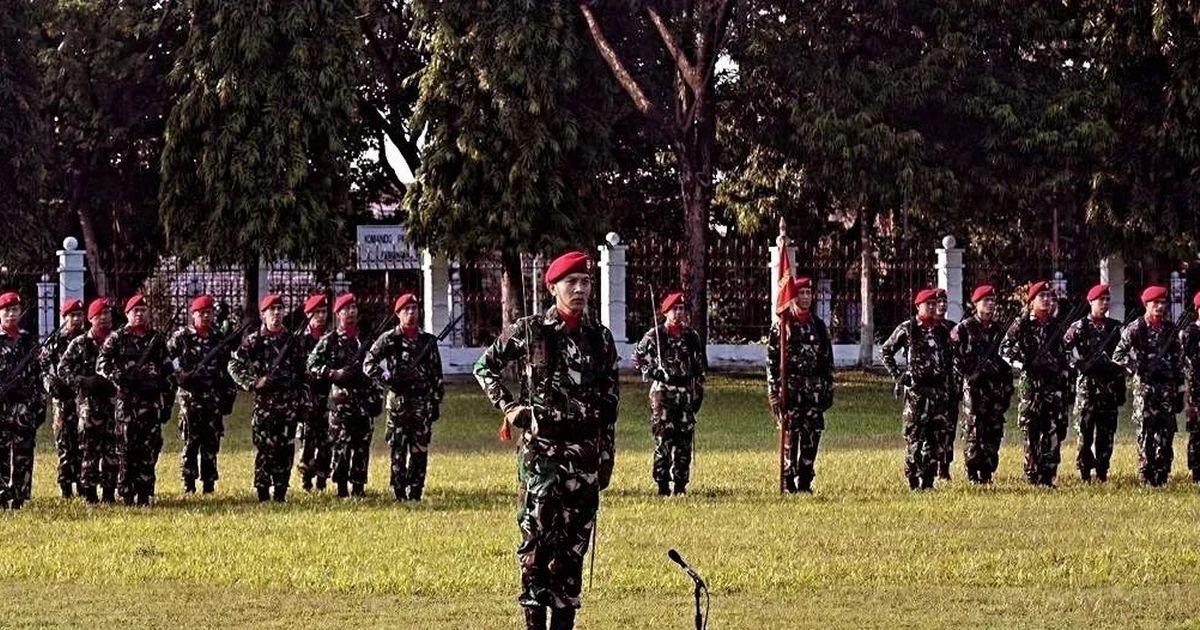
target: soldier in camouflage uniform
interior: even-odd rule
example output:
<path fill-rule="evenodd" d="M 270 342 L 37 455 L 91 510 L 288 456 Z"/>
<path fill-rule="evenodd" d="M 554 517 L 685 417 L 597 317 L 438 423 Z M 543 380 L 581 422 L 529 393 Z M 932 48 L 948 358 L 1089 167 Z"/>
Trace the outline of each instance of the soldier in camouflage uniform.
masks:
<path fill-rule="evenodd" d="M 502 438 L 512 426 L 520 429 L 518 523 L 523 539 L 517 551 L 523 589 L 517 601 L 523 606 L 527 628 L 546 629 L 546 606 L 552 610 L 551 629 L 571 629 L 580 600 L 583 563 L 595 523 L 600 492 L 608 486 L 613 468 L 615 423 L 618 409 L 618 358 L 611 332 L 587 313 L 587 302 L 591 292 L 593 264 L 586 254 L 572 251 L 552 261 L 544 278 L 557 304 L 544 314 L 524 317 L 508 327 L 475 363 L 474 374 L 491 402 L 505 413 Z M 521 394 L 515 395 L 504 385 L 503 370 L 515 363 L 521 376 Z"/>
<path fill-rule="evenodd" d="M 996 321 L 996 291 L 991 285 L 982 285 L 973 292 L 971 299 L 975 314 L 956 325 L 950 333 L 956 378 L 962 385 L 962 399 L 965 403 L 964 434 L 964 463 L 968 479 L 973 483 L 986 484 L 991 483 L 999 462 L 999 453 L 1004 432 L 1005 414 L 1009 408 L 1014 387 L 1011 368 L 999 357 L 999 346 L 1005 331 L 1000 323 Z"/>
<path fill-rule="evenodd" d="M 309 355 L 307 361 L 307 371 L 311 378 L 327 380 L 332 383 L 329 401 L 329 427 L 332 446 L 331 467 L 332 479 L 337 485 L 337 497 L 365 496 L 374 418 L 381 410 L 381 395 L 375 384 L 363 374 L 362 366 L 365 350 L 358 329 L 358 311 L 354 294 L 347 293 L 338 297 L 334 304 L 333 313 L 337 320 L 337 329 L 323 336 Z"/>
<path fill-rule="evenodd" d="M 254 405 L 251 424 L 252 440 L 256 450 L 253 481 L 259 501 L 270 501 L 272 487 L 276 502 L 285 502 L 294 453 L 297 425 L 309 395 L 304 376 L 304 356 L 295 337 L 283 324 L 285 309 L 281 296 L 268 293 L 259 303 L 262 325 L 258 330 L 246 336 L 229 360 L 228 372 L 240 389 L 254 393 Z"/>
<path fill-rule="evenodd" d="M 393 307 L 400 324 L 381 335 L 372 345 L 363 362 L 363 369 L 366 375 L 387 391 L 387 424 L 386 439 L 391 448 L 391 486 L 398 501 L 421 499 L 425 482 L 429 446 L 433 424 L 440 416 L 440 405 L 444 395 L 442 366 L 436 336 L 421 331 L 418 325 L 420 309 L 416 296 L 410 293 L 399 296 Z"/>
<path fill-rule="evenodd" d="M 185 493 L 195 493 L 197 478 L 201 479 L 205 495 L 214 492 L 219 474 L 217 460 L 224 429 L 223 417 L 229 412 L 236 394 L 236 388 L 226 369 L 229 359 L 228 344 L 222 345 L 225 339 L 214 327 L 215 305 L 211 296 L 203 295 L 194 299 L 190 305 L 191 325 L 179 329 L 169 339 L 168 348 L 180 394 L 179 432 L 182 444 L 181 475 Z"/>
<path fill-rule="evenodd" d="M 904 401 L 904 435 L 906 443 L 905 473 L 911 489 L 932 489 L 939 465 L 944 459 L 941 452 L 945 444 L 944 433 L 948 424 L 953 362 L 948 331 L 939 322 L 934 312 L 935 289 L 924 289 L 917 293 L 914 301 L 917 311 L 916 316 L 900 324 L 881 348 L 883 361 L 889 373 L 896 382 L 894 394 Z M 906 352 L 906 365 L 903 371 L 897 365 L 895 354 L 902 349 Z"/>
<path fill-rule="evenodd" d="M 1194 295 L 1192 303 L 1197 312 L 1192 323 L 1181 327 L 1180 340 L 1187 386 L 1186 393 L 1186 423 L 1185 427 L 1188 432 L 1187 455 L 1187 464 L 1192 476 L 1193 482 L 1200 483 L 1200 291 Z"/>
<path fill-rule="evenodd" d="M 58 374 L 76 394 L 79 417 L 78 426 L 78 441 L 81 454 L 80 493 L 89 504 L 98 502 L 97 488 L 103 488 L 103 502 L 114 503 L 120 463 L 117 443 L 119 436 L 115 413 L 115 399 L 116 389 L 111 382 L 96 373 L 96 365 L 100 349 L 112 331 L 112 315 L 107 298 L 97 298 L 88 305 L 87 316 L 91 326 L 87 332 L 71 341 L 58 365 Z"/>
<path fill-rule="evenodd" d="M 1183 410 L 1184 400 L 1183 359 L 1176 327 L 1167 315 L 1167 291 L 1165 287 L 1151 286 L 1142 293 L 1141 298 L 1146 307 L 1145 315 L 1127 325 L 1113 354 L 1113 362 L 1123 367 L 1133 378 L 1133 403 L 1132 418 L 1136 426 L 1139 457 L 1138 471 L 1143 483 L 1156 487 L 1167 484 L 1173 458 L 1173 438 L 1177 429 L 1176 414 Z"/>
<path fill-rule="evenodd" d="M 648 331 L 634 349 L 633 364 L 645 378 L 652 381 L 649 395 L 651 408 L 650 427 L 655 443 L 652 477 L 658 486 L 658 495 L 665 496 L 671 494 L 673 481 L 675 494 L 685 494 L 689 481 L 696 417 L 703 400 L 705 374 L 707 365 L 705 347 L 698 334 L 685 323 L 685 307 L 682 293 L 678 292 L 666 296 L 660 305 L 660 313 L 665 316 L 665 323 Z"/>
<path fill-rule="evenodd" d="M 809 493 L 815 474 L 815 463 L 822 433 L 825 427 L 824 413 L 833 404 L 833 361 L 831 340 L 824 322 L 811 311 L 813 293 L 810 278 L 798 278 L 791 281 L 790 292 L 783 297 L 786 309 L 770 329 L 767 348 L 767 375 L 768 399 L 777 424 L 783 431 L 783 490 L 789 493 Z M 781 366 L 781 354 L 784 350 L 786 342 L 786 367 Z M 785 375 L 780 369 L 786 370 L 786 388 L 783 380 Z"/>
<path fill-rule="evenodd" d="M 117 449 L 119 461 L 118 490 L 126 504 L 149 505 L 155 493 L 156 467 L 163 443 L 161 426 L 169 419 L 169 411 L 173 403 L 172 368 L 164 336 L 150 327 L 148 307 L 142 295 L 135 295 L 126 302 L 125 307 L 128 323 L 108 336 L 100 350 L 96 367 L 98 373 L 117 386 L 116 415 L 118 432 Z"/>
<path fill-rule="evenodd" d="M 942 458 L 939 462 L 938 469 L 938 478 L 949 481 L 951 478 L 951 468 L 954 457 L 954 444 L 961 411 L 963 383 L 957 372 L 952 371 L 949 392 L 948 413 L 947 417 L 948 423 L 942 433 L 943 442 L 941 450 Z M 948 306 L 948 294 L 946 290 L 939 287 L 934 289 L 935 293 L 933 313 L 939 325 L 943 327 L 947 336 L 951 333 L 957 323 L 947 318 Z"/>
<path fill-rule="evenodd" d="M 0 295 L 0 373 L 0 403 L 3 407 L 3 413 L 0 417 L 0 508 L 18 509 L 30 498 L 34 457 L 36 432 L 45 419 L 45 403 L 37 358 L 40 351 L 36 335 L 21 328 L 19 324 L 24 311 L 18 294 L 10 292 Z"/>
<path fill-rule="evenodd" d="M 1055 294 L 1046 281 L 1032 283 L 1027 293 L 1031 311 L 1013 322 L 1001 343 L 1001 357 L 1020 375 L 1021 395 L 1017 422 L 1025 434 L 1025 474 L 1031 484 L 1053 487 L 1061 457 L 1060 449 L 1067 430 L 1069 403 L 1069 371 L 1061 337 L 1067 319 L 1058 310 Z"/>
<path fill-rule="evenodd" d="M 331 445 L 329 435 L 328 401 L 330 390 L 330 382 L 309 375 L 309 396 L 305 405 L 298 433 L 301 444 L 301 453 L 297 467 L 301 477 L 302 487 L 305 491 L 310 491 L 315 483 L 316 490 L 324 490 L 330 475 Z M 303 356 L 307 358 L 320 339 L 327 333 L 328 309 L 327 299 L 324 294 L 309 296 L 304 305 L 303 311 L 307 319 L 306 331 L 300 343 Z"/>
<path fill-rule="evenodd" d="M 1078 446 L 1077 464 L 1082 480 L 1086 482 L 1091 480 L 1093 471 L 1100 482 L 1106 482 L 1117 428 L 1118 412 L 1126 397 L 1124 370 L 1110 360 L 1119 338 L 1121 322 L 1107 316 L 1111 298 L 1108 285 L 1100 284 L 1092 288 L 1087 295 L 1091 313 L 1071 324 L 1064 337 L 1064 349 L 1076 375 L 1076 403 Z"/>
<path fill-rule="evenodd" d="M 58 374 L 58 365 L 70 342 L 84 332 L 84 310 L 81 300 L 72 298 L 64 302 L 60 310 L 62 321 L 61 327 L 46 340 L 39 357 L 40 368 L 43 375 L 45 392 L 49 395 L 52 406 L 52 421 L 58 457 L 58 482 L 63 498 L 70 498 L 79 487 L 80 453 L 78 443 L 78 415 L 74 392 Z"/>

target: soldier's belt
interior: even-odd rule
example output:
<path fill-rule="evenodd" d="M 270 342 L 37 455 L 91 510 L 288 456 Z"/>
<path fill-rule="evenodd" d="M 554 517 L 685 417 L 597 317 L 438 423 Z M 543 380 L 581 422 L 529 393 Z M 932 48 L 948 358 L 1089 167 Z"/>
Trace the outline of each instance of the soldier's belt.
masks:
<path fill-rule="evenodd" d="M 575 442 L 582 442 L 596 439 L 600 436 L 598 429 L 593 427 L 583 427 L 539 422 L 535 437 L 556 441 Z"/>

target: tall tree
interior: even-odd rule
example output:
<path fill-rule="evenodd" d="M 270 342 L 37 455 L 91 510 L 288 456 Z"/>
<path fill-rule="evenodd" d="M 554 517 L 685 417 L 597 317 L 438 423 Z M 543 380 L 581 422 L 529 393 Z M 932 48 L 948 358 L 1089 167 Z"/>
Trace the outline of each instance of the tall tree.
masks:
<path fill-rule="evenodd" d="M 0 218 L 11 232 L 30 236 L 11 240 L 12 248 L 5 247 L 4 262 L 12 264 L 32 251 L 19 252 L 18 248 L 36 248 L 40 239 L 28 237 L 38 234 L 38 192 L 44 175 L 39 147 L 38 96 L 38 76 L 32 39 L 33 25 L 30 13 L 30 2 L 18 0 L 0 5 Z"/>

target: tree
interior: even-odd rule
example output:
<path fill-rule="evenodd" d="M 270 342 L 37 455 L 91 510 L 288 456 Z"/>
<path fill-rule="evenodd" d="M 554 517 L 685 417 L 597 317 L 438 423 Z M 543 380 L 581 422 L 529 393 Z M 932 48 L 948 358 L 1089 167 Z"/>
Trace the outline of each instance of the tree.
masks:
<path fill-rule="evenodd" d="M 420 76 L 420 96 L 412 128 L 424 130 L 426 140 L 416 180 L 407 193 L 408 229 L 414 243 L 444 255 L 465 258 L 497 254 L 503 267 L 502 320 L 505 326 L 519 315 L 522 253 L 555 253 L 568 246 L 590 249 L 594 243 L 602 191 L 595 183 L 605 164 L 607 133 L 602 107 L 603 95 L 583 90 L 588 73 L 586 34 L 574 13 L 562 3 L 489 1 L 445 3 L 423 0 L 414 3 L 417 28 L 430 60 Z"/>
<path fill-rule="evenodd" d="M 32 24 L 29 3 L 20 0 L 0 5 L 0 218 L 10 231 L 25 237 L 11 240 L 3 256 L 5 263 L 12 264 L 30 256 L 44 240 L 28 236 L 39 234 L 38 192 L 44 175 L 39 147 L 38 96 L 38 77 L 32 40 Z"/>

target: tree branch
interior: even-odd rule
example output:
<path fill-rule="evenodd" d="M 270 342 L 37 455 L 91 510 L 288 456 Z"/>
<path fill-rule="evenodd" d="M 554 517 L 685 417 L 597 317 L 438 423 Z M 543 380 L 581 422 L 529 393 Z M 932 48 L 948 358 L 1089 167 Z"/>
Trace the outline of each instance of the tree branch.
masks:
<path fill-rule="evenodd" d="M 400 126 L 389 122 L 375 105 L 365 99 L 361 99 L 359 108 L 365 118 L 387 136 L 390 141 L 395 145 L 411 171 L 415 173 L 420 165 L 420 153 L 415 141 L 415 135 L 411 140 Z"/>
<path fill-rule="evenodd" d="M 661 17 L 656 9 L 648 6 L 645 10 L 650 20 L 655 27 L 668 53 L 673 60 L 678 71 L 685 82 L 694 92 L 699 90 L 700 78 L 693 63 L 688 59 L 671 30 Z"/>
<path fill-rule="evenodd" d="M 655 110 L 653 104 L 647 97 L 636 81 L 624 66 L 601 29 L 599 24 L 587 2 L 579 2 L 578 7 L 588 26 L 589 32 L 598 51 L 609 67 L 618 83 L 630 97 L 636 109 L 646 116 L 652 116 Z"/>

